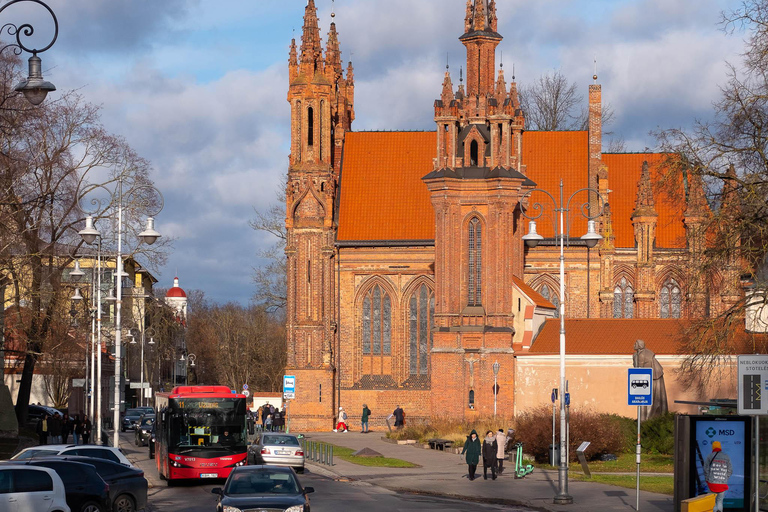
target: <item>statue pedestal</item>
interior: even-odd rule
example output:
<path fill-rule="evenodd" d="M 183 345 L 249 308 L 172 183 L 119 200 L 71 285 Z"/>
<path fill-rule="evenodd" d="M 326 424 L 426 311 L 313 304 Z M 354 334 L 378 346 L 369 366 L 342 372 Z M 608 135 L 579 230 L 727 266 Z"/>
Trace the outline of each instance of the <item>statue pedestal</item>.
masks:
<path fill-rule="evenodd" d="M 18 439 L 18 424 L 14 406 L 9 388 L 4 384 L 0 384 L 0 438 L 7 439 Z"/>

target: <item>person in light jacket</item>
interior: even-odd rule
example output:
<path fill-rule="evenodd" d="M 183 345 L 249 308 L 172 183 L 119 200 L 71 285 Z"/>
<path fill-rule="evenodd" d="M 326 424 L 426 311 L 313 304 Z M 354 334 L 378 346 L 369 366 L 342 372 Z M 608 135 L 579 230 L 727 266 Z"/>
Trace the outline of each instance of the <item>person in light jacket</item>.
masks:
<path fill-rule="evenodd" d="M 499 429 L 495 437 L 498 445 L 497 452 L 497 472 L 500 476 L 503 472 L 503 464 L 505 456 L 505 450 L 507 442 L 507 437 L 503 430 L 504 429 Z"/>
<path fill-rule="evenodd" d="M 469 480 L 471 481 L 475 479 L 475 474 L 481 453 L 482 450 L 481 443 L 478 437 L 476 430 L 472 430 L 465 443 L 461 455 L 466 455 L 465 459 L 468 466 Z"/>
<path fill-rule="evenodd" d="M 711 492 L 716 493 L 716 500 L 713 512 L 723 512 L 724 493 L 730 488 L 727 483 L 733 472 L 731 461 L 728 455 L 723 452 L 720 441 L 714 441 L 712 444 L 712 452 L 707 458 L 704 464 L 705 479 Z"/>

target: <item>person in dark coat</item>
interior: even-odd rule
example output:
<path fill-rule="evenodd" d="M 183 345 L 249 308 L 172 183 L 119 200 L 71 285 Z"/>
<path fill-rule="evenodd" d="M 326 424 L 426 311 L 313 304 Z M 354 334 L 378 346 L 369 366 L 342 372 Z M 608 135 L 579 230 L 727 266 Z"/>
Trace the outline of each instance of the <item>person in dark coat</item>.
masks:
<path fill-rule="evenodd" d="M 276 431 L 282 431 L 282 425 L 283 427 L 282 418 L 282 414 L 280 410 L 276 409 L 273 415 L 273 430 Z"/>
<path fill-rule="evenodd" d="M 92 425 L 87 415 L 84 415 L 84 419 L 81 423 L 81 435 L 83 440 L 83 444 L 89 444 L 91 435 Z"/>
<path fill-rule="evenodd" d="M 371 412 L 367 405 L 368 404 L 363 404 L 362 416 L 361 420 L 362 428 L 362 433 L 369 433 L 368 425 L 369 419 Z"/>
<path fill-rule="evenodd" d="M 36 426 L 36 432 L 38 435 L 40 445 L 46 445 L 48 442 L 49 428 L 49 424 L 48 415 L 44 412 L 42 416 Z"/>
<path fill-rule="evenodd" d="M 482 447 L 483 462 L 484 480 L 488 478 L 487 472 L 490 467 L 491 470 L 492 478 L 494 481 L 497 477 L 496 472 L 498 445 L 494 432 L 489 430 L 486 434 Z"/>
<path fill-rule="evenodd" d="M 403 428 L 404 424 L 404 415 L 405 417 L 404 410 L 399 406 L 401 405 L 397 405 L 396 409 L 394 410 L 393 414 L 395 418 L 395 427 L 399 429 Z"/>
<path fill-rule="evenodd" d="M 72 431 L 72 420 L 69 416 L 68 413 L 64 413 L 64 416 L 62 420 L 61 432 L 62 440 L 62 444 L 68 444 L 68 440 L 69 436 Z"/>
<path fill-rule="evenodd" d="M 469 480 L 471 481 L 475 479 L 475 474 L 481 453 L 482 450 L 481 443 L 478 437 L 476 430 L 472 430 L 465 443 L 461 455 L 466 455 L 465 459 L 468 466 Z"/>
<path fill-rule="evenodd" d="M 73 436 L 73 441 L 76 446 L 82 444 L 81 433 L 79 430 L 80 423 L 80 415 L 75 415 L 72 420 L 71 428 Z"/>
<path fill-rule="evenodd" d="M 265 430 L 266 422 L 267 417 L 270 415 L 270 409 L 268 401 L 266 404 L 262 406 L 262 430 Z"/>
<path fill-rule="evenodd" d="M 49 433 L 50 439 L 52 444 L 61 444 L 62 425 L 61 418 L 59 413 L 55 413 L 49 421 Z"/>

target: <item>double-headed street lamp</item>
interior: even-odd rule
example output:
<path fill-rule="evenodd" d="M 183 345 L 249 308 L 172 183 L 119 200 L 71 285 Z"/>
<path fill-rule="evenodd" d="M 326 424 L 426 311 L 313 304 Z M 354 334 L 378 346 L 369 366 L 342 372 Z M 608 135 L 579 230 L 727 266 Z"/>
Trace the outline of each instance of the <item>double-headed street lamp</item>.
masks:
<path fill-rule="evenodd" d="M 128 335 L 131 339 L 130 344 L 132 345 L 141 344 L 140 376 L 140 380 L 141 392 L 139 405 L 143 407 L 144 403 L 145 394 L 144 387 L 144 349 L 146 337 L 149 336 L 150 340 L 147 344 L 151 346 L 155 345 L 154 337 L 156 333 L 152 327 L 146 327 L 142 325 L 142 329 L 134 334 L 135 329 L 131 329 Z M 144 321 L 144 312 L 142 308 L 142 324 Z M 140 339 L 140 343 L 136 341 L 136 333 Z"/>
<path fill-rule="evenodd" d="M 560 184 L 560 198 L 559 202 L 548 191 L 541 189 L 533 189 L 526 192 L 521 199 L 521 206 L 533 192 L 541 192 L 549 196 L 554 206 L 553 213 L 553 227 L 555 231 L 555 238 L 559 241 L 560 253 L 560 404 L 560 461 L 558 473 L 558 492 L 553 499 L 556 504 L 568 504 L 573 503 L 573 498 L 568 493 L 568 468 L 566 440 L 567 425 L 566 414 L 566 402 L 565 391 L 566 387 L 565 366 L 565 314 L 564 245 L 569 238 L 570 224 L 570 217 L 568 217 L 568 226 L 564 224 L 565 215 L 571 211 L 571 202 L 578 193 L 586 192 L 590 197 L 593 193 L 597 198 L 597 211 L 593 213 L 590 201 L 579 206 L 579 212 L 588 222 L 588 232 L 580 238 L 588 248 L 593 248 L 603 238 L 596 230 L 596 219 L 601 216 L 607 203 L 598 190 L 590 188 L 583 188 L 576 191 L 564 203 L 563 186 L 562 178 Z M 529 219 L 529 232 L 522 237 L 528 247 L 533 248 L 545 238 L 537 233 L 536 220 L 544 214 L 544 206 L 540 203 L 533 203 L 530 208 L 539 213 L 530 217 L 525 211 L 525 208 L 521 208 L 522 215 Z M 559 229 L 554 217 L 554 213 L 559 213 Z"/>
<path fill-rule="evenodd" d="M 138 234 L 140 241 L 150 245 L 156 242 L 162 235 L 154 229 L 154 217 L 161 212 L 165 203 L 162 194 L 153 186 L 146 184 L 135 185 L 127 191 L 123 191 L 123 179 L 119 178 L 116 190 L 111 190 L 103 185 L 93 185 L 87 188 L 82 197 L 84 198 L 91 192 L 101 189 L 109 194 L 108 200 L 104 201 L 93 199 L 90 203 L 97 207 L 97 212 L 101 216 L 111 217 L 108 215 L 103 215 L 107 208 L 117 202 L 117 244 L 116 267 L 116 291 L 114 296 L 110 294 L 107 300 L 113 299 L 115 303 L 115 375 L 113 421 L 113 445 L 118 446 L 119 440 L 120 410 L 121 406 L 122 344 L 121 318 L 122 296 L 123 264 L 122 258 L 123 202 L 125 198 L 138 198 L 139 192 L 149 191 L 157 195 L 159 199 L 159 205 L 154 207 L 152 201 L 145 204 L 150 213 L 144 231 Z M 101 233 L 95 228 L 93 216 L 86 216 L 86 226 L 79 233 L 86 243 L 93 244 L 97 238 L 101 241 Z"/>

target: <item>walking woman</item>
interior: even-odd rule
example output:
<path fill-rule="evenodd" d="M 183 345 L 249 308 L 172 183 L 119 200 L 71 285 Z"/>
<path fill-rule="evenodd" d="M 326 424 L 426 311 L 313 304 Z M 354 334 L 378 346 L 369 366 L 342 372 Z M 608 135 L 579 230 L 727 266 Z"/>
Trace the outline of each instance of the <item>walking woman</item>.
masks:
<path fill-rule="evenodd" d="M 81 436 L 84 444 L 89 444 L 91 435 L 92 425 L 87 415 L 84 415 L 84 418 L 81 424 Z"/>
<path fill-rule="evenodd" d="M 371 412 L 367 405 L 368 404 L 363 404 L 362 417 L 362 433 L 368 433 L 369 431 L 368 427 L 369 417 L 371 414 Z"/>
<path fill-rule="evenodd" d="M 478 437 L 476 430 L 472 430 L 465 443 L 461 455 L 466 455 L 465 459 L 468 466 L 469 480 L 471 481 L 475 479 L 475 474 L 481 453 L 482 450 L 481 443 Z"/>
<path fill-rule="evenodd" d="M 494 481 L 497 477 L 496 472 L 498 445 L 494 432 L 489 430 L 486 434 L 482 447 L 484 480 L 488 478 L 487 472 L 489 467 L 491 470 L 492 478 Z"/>

